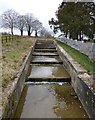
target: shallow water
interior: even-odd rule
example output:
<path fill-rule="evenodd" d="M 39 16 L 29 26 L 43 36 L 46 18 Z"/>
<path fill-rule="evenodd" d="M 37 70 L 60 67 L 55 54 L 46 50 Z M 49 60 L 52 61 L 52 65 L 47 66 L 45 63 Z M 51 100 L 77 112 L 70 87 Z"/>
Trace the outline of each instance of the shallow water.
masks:
<path fill-rule="evenodd" d="M 58 62 L 62 60 L 58 57 L 56 55 L 55 57 L 53 56 L 39 56 L 41 57 L 37 56 L 34 56 L 32 59 L 33 62 L 44 62 L 42 61 L 47 62 Z"/>
<path fill-rule="evenodd" d="M 30 64 L 28 75 L 27 75 L 29 79 L 34 78 L 36 82 L 32 83 L 33 82 L 28 82 L 24 83 L 26 84 L 22 93 L 17 109 L 15 113 L 14 118 L 88 118 L 88 117 L 81 104 L 72 88 L 70 83 L 62 83 L 56 82 L 55 83 L 49 82 L 51 83 L 45 82 L 37 82 L 38 79 L 43 78 L 63 78 L 70 78 L 70 76 L 66 70 L 64 69 L 63 65 L 59 64 L 60 65 L 51 63 L 51 65 L 49 64 L 39 64 L 37 63 L 33 64 L 33 62 L 31 66 Z M 40 61 L 44 61 L 45 62 L 50 61 L 48 62 L 55 61 L 60 61 L 60 58 L 56 56 L 56 57 L 53 55 L 58 55 L 58 53 L 56 52 L 52 52 L 53 49 L 48 50 L 49 46 L 53 48 L 54 46 L 54 44 L 49 43 L 47 47 L 47 43 L 45 43 L 45 44 L 40 42 L 36 44 L 36 47 L 45 47 L 46 44 L 46 47 L 47 48 L 44 49 L 39 49 L 35 49 L 33 53 L 32 62 L 35 61 L 40 63 Z M 34 56 L 36 55 L 40 55 L 38 56 Z M 41 55 L 45 55 L 44 56 L 40 56 Z M 45 49 L 48 48 L 46 51 Z M 49 56 L 46 55 L 51 55 Z M 51 56 L 52 55 L 54 56 Z"/>
<path fill-rule="evenodd" d="M 81 104 L 79 100 L 77 99 L 75 94 L 70 84 L 64 83 L 63 85 L 55 84 L 43 84 L 35 85 L 30 84 L 25 86 L 23 92 L 18 106 L 16 112 L 14 116 L 14 118 L 88 118 L 88 117 Z"/>
<path fill-rule="evenodd" d="M 54 53 L 48 52 L 33 52 L 33 54 L 38 55 L 57 55 L 57 52 L 52 52 Z"/>
<path fill-rule="evenodd" d="M 29 66 L 31 67 L 31 71 L 29 77 L 30 78 L 50 78 L 48 77 L 53 78 L 59 78 L 57 77 L 62 78 L 70 78 L 70 76 L 67 71 L 66 71 L 62 65 L 58 65 L 52 66 L 54 65 L 50 66 L 52 65 L 31 65 L 33 66 Z"/>

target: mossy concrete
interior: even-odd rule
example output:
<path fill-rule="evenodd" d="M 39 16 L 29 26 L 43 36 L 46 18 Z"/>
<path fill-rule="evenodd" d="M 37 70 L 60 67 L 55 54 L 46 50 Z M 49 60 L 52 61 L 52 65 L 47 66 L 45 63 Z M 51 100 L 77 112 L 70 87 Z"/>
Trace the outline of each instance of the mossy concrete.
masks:
<path fill-rule="evenodd" d="M 66 51 L 55 42 L 55 44 L 57 48 L 59 54 L 62 59 L 64 64 L 63 64 L 65 68 L 69 73 L 71 77 L 71 82 L 72 86 L 74 89 L 77 95 L 83 106 L 89 117 L 90 118 L 95 118 L 95 91 L 93 87 L 94 82 L 93 82 L 94 80 L 92 76 L 90 76 L 84 68 L 72 58 L 70 57 L 72 56 L 68 55 Z"/>

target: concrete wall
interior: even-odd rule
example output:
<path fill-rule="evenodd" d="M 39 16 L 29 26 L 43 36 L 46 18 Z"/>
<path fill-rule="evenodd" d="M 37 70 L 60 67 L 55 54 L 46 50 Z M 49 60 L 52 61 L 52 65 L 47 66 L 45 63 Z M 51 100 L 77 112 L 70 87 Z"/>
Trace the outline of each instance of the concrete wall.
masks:
<path fill-rule="evenodd" d="M 74 48 L 77 50 L 81 51 L 80 52 L 85 54 L 86 55 L 91 59 L 95 61 L 95 43 L 86 43 L 83 41 L 71 40 L 64 37 L 65 38 L 58 38 L 58 40 L 59 40 Z"/>
<path fill-rule="evenodd" d="M 93 88 L 93 78 L 89 75 L 88 75 L 86 70 L 82 68 L 82 66 L 75 61 L 64 51 L 62 47 L 61 47 L 56 44 L 59 54 L 61 57 L 64 63 L 64 66 L 69 73 L 71 77 L 71 82 L 72 86 L 74 89 L 76 93 L 84 108 L 90 118 L 95 118 L 95 92 Z"/>
<path fill-rule="evenodd" d="M 17 75 L 17 77 L 14 81 L 9 91 L 8 92 L 10 93 L 2 109 L 2 118 L 8 118 L 12 117 L 15 111 L 19 101 L 22 91 L 24 87 L 24 83 L 26 78 L 27 78 L 27 74 L 29 67 L 32 55 L 31 55 L 33 51 L 34 46 L 35 44 L 32 46 L 31 47 L 30 52 L 28 54 L 24 62 L 23 63 L 19 72 Z"/>
<path fill-rule="evenodd" d="M 89 116 L 90 117 L 94 117 L 95 119 L 95 96 L 94 91 L 92 87 L 93 83 L 93 78 L 90 78 L 92 77 L 88 75 L 86 70 L 84 69 L 75 61 L 62 49 L 64 48 L 62 48 L 55 43 L 55 44 L 57 47 L 59 54 L 61 57 L 64 63 L 64 66 L 69 73 L 70 73 L 71 77 L 71 82 L 74 89 L 78 96 L 78 97 L 80 100 L 85 109 Z M 14 82 L 12 88 L 11 86 L 9 93 L 10 91 L 10 98 L 9 96 L 8 100 L 5 105 L 7 106 L 3 107 L 3 118 L 8 118 L 13 115 L 15 111 L 19 101 L 21 94 L 21 93 L 23 89 L 25 80 L 27 77 L 27 73 L 31 59 L 32 56 L 31 55 L 33 50 L 33 46 L 32 46 L 30 51 L 23 64 L 17 76 L 17 77 Z"/>

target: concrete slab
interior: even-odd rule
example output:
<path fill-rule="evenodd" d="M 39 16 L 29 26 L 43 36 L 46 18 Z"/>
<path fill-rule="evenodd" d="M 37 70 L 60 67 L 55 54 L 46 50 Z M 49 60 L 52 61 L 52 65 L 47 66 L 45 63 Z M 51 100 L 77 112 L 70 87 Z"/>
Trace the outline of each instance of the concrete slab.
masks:
<path fill-rule="evenodd" d="M 45 52 L 47 53 L 41 52 L 33 52 L 33 54 L 31 55 L 36 56 L 58 56 L 60 55 L 56 52 L 50 53 L 52 52 Z"/>
<path fill-rule="evenodd" d="M 54 79 L 52 78 L 57 79 L 66 79 L 70 78 L 70 76 L 66 70 L 65 70 L 63 66 L 59 65 L 54 65 L 56 66 L 50 65 L 35 65 L 33 66 L 34 65 L 30 66 L 31 71 L 29 76 L 28 79 L 33 78 L 37 79 L 35 78 L 39 79 L 41 78 L 42 79 L 49 79 L 47 78 L 52 79 Z"/>
<path fill-rule="evenodd" d="M 51 82 L 71 82 L 71 78 L 30 78 L 26 79 L 26 82 L 44 82 L 42 81 Z"/>
<path fill-rule="evenodd" d="M 58 64 L 62 63 L 61 64 L 63 63 L 61 59 L 60 60 L 59 56 L 36 56 L 32 57 L 32 62 L 30 63 L 60 63 Z"/>
<path fill-rule="evenodd" d="M 34 52 L 57 52 L 57 50 L 55 49 L 34 49 Z"/>

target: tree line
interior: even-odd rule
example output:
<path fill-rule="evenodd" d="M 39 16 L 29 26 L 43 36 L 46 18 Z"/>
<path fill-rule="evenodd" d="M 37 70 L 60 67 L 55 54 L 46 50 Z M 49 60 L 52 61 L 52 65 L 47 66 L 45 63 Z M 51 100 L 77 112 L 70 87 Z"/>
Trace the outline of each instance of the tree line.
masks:
<path fill-rule="evenodd" d="M 53 29 L 54 33 L 55 33 L 59 30 L 64 33 L 65 37 L 69 37 L 70 38 L 79 40 L 83 40 L 84 36 L 86 36 L 90 39 L 91 39 L 95 38 L 95 3 L 93 2 L 62 2 L 59 6 L 57 11 L 56 12 L 56 18 L 58 19 L 51 18 L 51 20 L 49 22 L 50 27 Z"/>
<path fill-rule="evenodd" d="M 27 31 L 28 36 L 31 36 L 32 32 L 35 31 L 35 36 L 37 37 L 39 32 L 40 36 L 50 37 L 51 35 L 51 33 L 43 27 L 42 23 L 36 18 L 35 18 L 33 14 L 29 13 L 28 13 L 24 15 L 19 14 L 19 13 L 14 10 L 8 10 L 4 12 L 1 16 L 1 22 L 2 20 L 1 24 L 1 27 L 4 28 L 9 28 L 11 31 L 12 36 L 14 33 L 13 31 L 14 29 L 15 28 L 19 30 L 20 30 L 21 36 L 23 36 L 23 32 L 26 31 Z"/>

